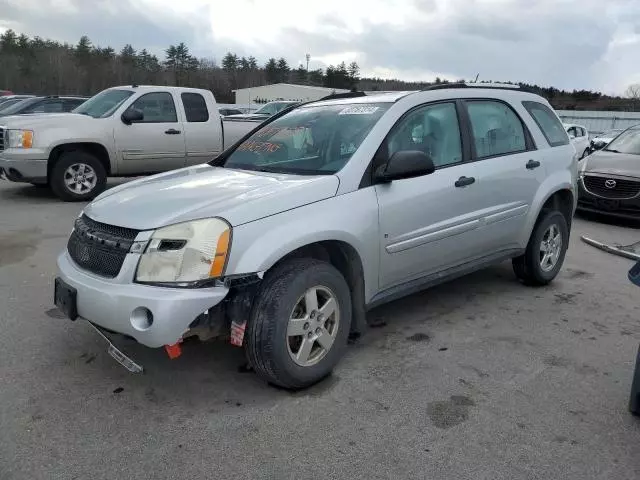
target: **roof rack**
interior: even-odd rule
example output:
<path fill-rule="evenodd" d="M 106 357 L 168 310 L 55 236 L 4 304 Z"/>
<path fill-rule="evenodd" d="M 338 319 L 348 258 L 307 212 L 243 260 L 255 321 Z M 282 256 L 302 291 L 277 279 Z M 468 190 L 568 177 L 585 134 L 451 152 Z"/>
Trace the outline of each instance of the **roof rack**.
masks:
<path fill-rule="evenodd" d="M 336 93 L 323 97 L 317 101 L 319 101 L 330 100 L 335 99 L 354 98 L 366 96 L 365 92 L 360 91 L 358 92 L 354 92 Z"/>
<path fill-rule="evenodd" d="M 434 85 L 424 88 L 422 91 L 438 90 L 443 89 L 472 88 L 499 89 L 504 89 L 521 90 L 519 85 L 515 84 L 497 83 L 489 83 L 457 82 L 455 83 L 449 83 Z"/>

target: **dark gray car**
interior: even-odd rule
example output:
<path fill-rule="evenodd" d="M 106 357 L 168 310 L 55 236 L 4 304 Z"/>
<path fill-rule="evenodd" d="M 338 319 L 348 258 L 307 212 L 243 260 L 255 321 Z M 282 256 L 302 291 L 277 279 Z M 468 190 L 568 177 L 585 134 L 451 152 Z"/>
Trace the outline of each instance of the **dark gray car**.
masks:
<path fill-rule="evenodd" d="M 584 211 L 605 214 L 621 218 L 640 219 L 640 125 L 627 129 L 604 148 L 587 157 L 581 164 L 579 175 L 579 194 L 578 209 Z"/>
<path fill-rule="evenodd" d="M 63 113 L 70 112 L 86 101 L 86 97 L 67 96 L 63 97 L 55 96 L 48 96 L 44 97 L 37 97 L 24 99 L 6 108 L 0 110 L 0 117 L 15 115 L 19 115 L 41 113 Z"/>

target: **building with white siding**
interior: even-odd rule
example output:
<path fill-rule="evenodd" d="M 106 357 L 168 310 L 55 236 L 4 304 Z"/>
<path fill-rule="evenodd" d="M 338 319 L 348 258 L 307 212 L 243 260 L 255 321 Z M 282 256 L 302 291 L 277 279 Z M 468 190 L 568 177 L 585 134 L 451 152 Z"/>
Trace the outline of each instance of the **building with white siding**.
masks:
<path fill-rule="evenodd" d="M 602 111 L 555 110 L 564 123 L 582 125 L 587 128 L 591 135 L 598 134 L 613 129 L 625 129 L 640 124 L 640 112 Z"/>
<path fill-rule="evenodd" d="M 234 90 L 236 104 L 247 104 L 264 103 L 278 100 L 299 101 L 304 102 L 318 100 L 334 93 L 345 93 L 349 91 L 345 89 L 337 89 L 322 87 L 281 83 Z"/>

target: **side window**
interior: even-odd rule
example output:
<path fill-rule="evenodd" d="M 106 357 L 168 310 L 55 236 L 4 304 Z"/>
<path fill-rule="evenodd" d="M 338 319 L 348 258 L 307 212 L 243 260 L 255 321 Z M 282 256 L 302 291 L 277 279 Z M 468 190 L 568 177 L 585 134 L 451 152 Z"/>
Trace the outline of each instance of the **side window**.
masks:
<path fill-rule="evenodd" d="M 586 136 L 586 130 L 583 128 L 579 128 L 578 131 L 580 137 L 582 137 Z"/>
<path fill-rule="evenodd" d="M 569 144 L 569 138 L 561 122 L 551 109 L 545 105 L 541 103 L 533 101 L 524 101 L 523 105 L 532 117 L 542 132 L 550 146 L 555 147 Z"/>
<path fill-rule="evenodd" d="M 66 99 L 64 102 L 64 108 L 66 112 L 69 112 L 73 110 L 79 106 L 83 103 L 84 103 L 84 100 L 80 99 Z"/>
<path fill-rule="evenodd" d="M 486 100 L 468 101 L 466 105 L 470 120 L 473 139 L 477 158 L 483 158 L 520 152 L 527 151 L 524 127 L 521 121 L 512 108 L 502 102 Z"/>
<path fill-rule="evenodd" d="M 411 112 L 396 125 L 387 140 L 388 152 L 389 157 L 398 151 L 419 150 L 430 156 L 436 167 L 445 166 L 462 162 L 462 148 L 460 131 L 455 103 L 443 103 L 421 107 Z"/>
<path fill-rule="evenodd" d="M 567 129 L 567 132 L 570 138 L 575 138 L 579 136 L 578 132 L 576 127 L 569 127 L 571 128 Z"/>
<path fill-rule="evenodd" d="M 171 94 L 167 92 L 158 92 L 146 94 L 137 99 L 132 105 L 130 109 L 134 108 L 142 111 L 144 116 L 142 121 L 137 123 L 177 123 L 177 116 L 174 102 Z"/>
<path fill-rule="evenodd" d="M 205 100 L 202 95 L 195 93 L 182 93 L 181 98 L 184 106 L 187 122 L 207 122 L 209 119 L 209 114 Z M 225 116 L 227 113 L 223 113 Z"/>

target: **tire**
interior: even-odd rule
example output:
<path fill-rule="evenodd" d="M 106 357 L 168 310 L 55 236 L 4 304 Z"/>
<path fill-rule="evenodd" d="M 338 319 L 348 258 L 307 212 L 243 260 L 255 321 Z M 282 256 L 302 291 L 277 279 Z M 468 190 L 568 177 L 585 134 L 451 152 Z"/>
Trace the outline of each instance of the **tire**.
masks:
<path fill-rule="evenodd" d="M 513 259 L 512 264 L 515 275 L 525 284 L 533 286 L 541 286 L 546 285 L 553 281 L 562 267 L 569 241 L 569 230 L 565 216 L 560 211 L 549 211 L 541 215 L 536 223 L 527 246 L 525 253 L 521 256 Z M 560 236 L 561 244 L 557 252 L 555 262 L 552 267 L 549 262 L 545 262 L 545 269 L 541 263 L 544 258 L 542 250 L 543 242 L 548 240 L 546 236 L 553 226 Z M 552 245 L 547 248 L 554 248 Z"/>
<path fill-rule="evenodd" d="M 94 198 L 104 190 L 106 185 L 106 172 L 104 167 L 100 161 L 94 156 L 89 153 L 82 151 L 72 151 L 63 153 L 52 169 L 50 175 L 49 182 L 54 194 L 62 200 L 71 202 L 82 201 L 88 201 Z M 84 172 L 89 173 L 89 175 L 85 175 L 85 183 L 76 190 L 67 185 L 67 178 L 74 172 L 79 175 L 79 180 Z M 93 176 L 90 177 L 91 172 L 93 172 Z"/>
<path fill-rule="evenodd" d="M 335 267 L 328 263 L 312 259 L 292 259 L 278 267 L 267 275 L 255 300 L 245 337 L 245 348 L 249 362 L 259 376 L 274 385 L 293 390 L 304 388 L 314 384 L 329 375 L 344 353 L 350 329 L 352 311 L 350 291 L 345 279 Z M 324 319 L 317 313 L 315 317 L 306 309 L 307 293 L 317 288 L 315 295 L 320 312 L 326 304 L 326 296 L 330 295 L 335 301 L 335 313 Z M 324 332 L 323 337 L 331 331 L 333 342 L 326 350 L 315 336 L 317 332 Z M 312 337 L 309 357 L 304 355 L 303 344 L 307 345 L 310 331 Z M 293 329 L 292 317 L 297 318 L 296 324 L 304 335 L 298 336 L 289 335 L 298 331 Z M 302 365 L 304 358 L 308 359 L 308 365 Z M 303 360 L 294 360 L 294 356 Z"/>

